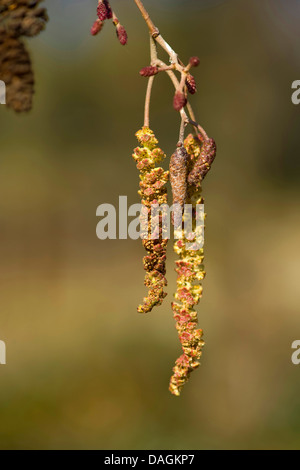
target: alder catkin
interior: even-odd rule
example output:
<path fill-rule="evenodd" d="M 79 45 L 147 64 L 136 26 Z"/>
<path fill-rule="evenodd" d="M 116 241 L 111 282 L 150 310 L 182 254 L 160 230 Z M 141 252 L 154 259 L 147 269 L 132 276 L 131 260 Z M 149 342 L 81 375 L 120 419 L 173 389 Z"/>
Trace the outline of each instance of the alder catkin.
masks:
<path fill-rule="evenodd" d="M 97 14 L 100 21 L 103 21 L 107 19 L 111 19 L 113 15 L 112 13 L 112 9 L 111 8 L 108 0 L 100 0 L 97 7 Z"/>
<path fill-rule="evenodd" d="M 188 169 L 187 165 L 189 157 L 187 152 L 184 146 L 181 146 L 176 149 L 170 160 L 170 179 L 172 190 L 173 200 L 173 204 L 179 204 L 183 210 L 183 208 L 186 201 L 187 193 L 187 175 Z"/>
<path fill-rule="evenodd" d="M 34 90 L 34 77 L 29 54 L 28 53 L 22 41 L 18 39 L 5 36 L 4 41 L 0 31 L 0 63 L 1 79 L 6 83 L 6 105 L 18 112 L 26 112 L 31 109 Z"/>
<path fill-rule="evenodd" d="M 216 142 L 212 139 L 206 139 L 203 144 L 200 155 L 188 177 L 189 184 L 196 185 L 204 179 L 210 168 L 215 158 L 216 154 Z"/>
<path fill-rule="evenodd" d="M 191 74 L 188 74 L 186 80 L 186 85 L 189 92 L 189 93 L 193 95 L 194 94 L 197 92 L 197 87 L 195 79 Z"/>
<path fill-rule="evenodd" d="M 176 111 L 180 111 L 187 103 L 187 99 L 185 95 L 182 91 L 179 90 L 175 93 L 173 101 L 173 106 Z"/>
<path fill-rule="evenodd" d="M 93 24 L 91 28 L 91 34 L 94 36 L 98 34 L 102 29 L 104 24 L 104 22 L 98 19 L 93 23 Z"/>
<path fill-rule="evenodd" d="M 144 298 L 142 303 L 138 308 L 138 313 L 148 313 L 156 306 L 160 305 L 167 294 L 164 292 L 164 288 L 167 284 L 166 275 L 166 251 L 168 239 L 163 238 L 162 226 L 159 224 L 157 236 L 151 240 L 152 219 L 151 221 L 151 206 L 156 205 L 167 204 L 167 193 L 166 184 L 169 178 L 169 172 L 155 165 L 162 161 L 166 156 L 162 150 L 158 147 L 158 142 L 153 132 L 147 127 L 143 127 L 136 135 L 140 145 L 134 150 L 133 157 L 140 172 L 140 188 L 139 192 L 143 206 L 146 212 L 146 225 L 148 229 L 148 238 L 143 240 L 143 244 L 148 254 L 144 258 L 143 262 L 146 273 L 144 285 L 148 288 L 148 295 Z"/>
<path fill-rule="evenodd" d="M 34 78 L 30 56 L 26 49 L 21 37 L 23 36 L 30 37 L 37 35 L 44 29 L 48 18 L 46 9 L 38 7 L 41 0 L 20 0 L 17 2 L 13 0 L 1 0 L 0 5 L 0 78 L 5 82 L 6 88 L 6 104 L 17 112 L 25 112 L 31 110 L 34 91 Z"/>
<path fill-rule="evenodd" d="M 202 296 L 202 282 L 205 276 L 203 247 L 194 249 L 190 249 L 189 241 L 184 234 L 174 243 L 174 250 L 180 259 L 176 261 L 177 283 L 177 290 L 175 296 L 175 302 L 172 303 L 172 308 L 180 341 L 182 348 L 182 354 L 176 361 L 170 381 L 169 389 L 172 394 L 179 396 L 183 387 L 189 379 L 191 372 L 199 366 L 204 344 L 203 337 L 203 330 L 198 328 L 198 324 L 197 313 L 194 307 L 198 304 Z M 215 155 L 215 143 L 211 140 L 203 143 L 199 136 L 193 136 L 191 133 L 185 140 L 184 145 L 189 158 L 187 166 L 189 173 L 187 188 L 187 203 L 192 205 L 194 213 L 198 204 L 203 204 L 201 182 L 204 174 L 203 165 L 204 154 L 207 162 L 212 162 L 212 156 Z M 194 218 L 192 224 L 193 232 L 198 236 L 203 236 L 202 228 L 198 229 Z M 201 171 L 196 170 L 192 179 L 193 183 L 189 184 L 190 176 L 196 168 L 201 168 Z M 197 177 L 199 178 L 196 185 L 194 183 Z M 205 166 L 206 175 L 208 170 Z"/>
<path fill-rule="evenodd" d="M 120 23 L 118 25 L 117 23 L 116 30 L 117 36 L 121 45 L 126 45 L 128 41 L 128 38 L 126 30 Z"/>
<path fill-rule="evenodd" d="M 154 66 L 147 66 L 143 68 L 139 72 L 141 76 L 146 77 L 150 77 L 155 75 L 159 72 L 158 67 Z"/>

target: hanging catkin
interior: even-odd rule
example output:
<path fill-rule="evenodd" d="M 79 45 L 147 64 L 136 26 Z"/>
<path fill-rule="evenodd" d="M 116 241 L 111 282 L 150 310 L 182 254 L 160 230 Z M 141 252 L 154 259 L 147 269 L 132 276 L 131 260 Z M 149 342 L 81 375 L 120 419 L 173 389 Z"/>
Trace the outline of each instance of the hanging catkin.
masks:
<path fill-rule="evenodd" d="M 183 352 L 183 354 L 177 359 L 170 382 L 169 388 L 172 394 L 179 396 L 183 387 L 188 380 L 191 372 L 197 368 L 200 364 L 200 360 L 204 343 L 202 339 L 203 331 L 198 328 L 197 312 L 194 308 L 199 302 L 202 296 L 202 287 L 201 283 L 205 276 L 205 272 L 203 263 L 204 257 L 203 248 L 193 250 L 189 249 L 188 241 L 183 233 L 180 239 L 175 242 L 174 249 L 180 260 L 176 261 L 177 283 L 177 290 L 175 296 L 176 301 L 172 303 L 172 308 L 177 329 Z M 206 174 L 212 161 L 212 146 L 214 149 L 214 157 L 216 149 L 215 144 L 207 145 L 203 144 L 199 138 L 190 134 L 185 140 L 185 148 L 189 158 L 187 166 L 189 172 L 186 203 L 192 205 L 195 213 L 198 204 L 203 204 L 204 200 L 201 195 L 202 191 L 201 182 L 204 177 L 199 168 L 205 168 Z M 189 184 L 190 176 L 194 171 L 193 184 Z M 196 231 L 196 221 L 193 217 L 193 231 Z M 198 178 L 196 181 L 196 174 Z"/>
<path fill-rule="evenodd" d="M 148 127 L 144 127 L 136 133 L 140 146 L 134 150 L 133 157 L 137 164 L 137 167 L 140 172 L 140 188 L 139 193 L 141 197 L 143 206 L 146 211 L 148 231 L 149 237 L 142 242 L 147 252 L 143 262 L 146 273 L 144 285 L 148 288 L 148 295 L 144 298 L 143 302 L 138 308 L 138 312 L 143 313 L 147 313 L 151 311 L 153 307 L 161 304 L 166 295 L 163 288 L 167 285 L 165 264 L 166 260 L 166 251 L 168 240 L 162 237 L 162 227 L 159 223 L 159 229 L 155 239 L 151 239 L 151 206 L 159 204 L 167 204 L 167 190 L 165 186 L 169 178 L 169 171 L 164 171 L 162 167 L 157 167 L 156 164 L 162 161 L 166 156 L 162 150 L 158 147 L 158 141 L 155 137 L 154 133 Z"/>
<path fill-rule="evenodd" d="M 30 56 L 21 38 L 23 36 L 30 37 L 35 36 L 41 32 L 45 27 L 46 21 L 48 20 L 46 10 L 39 7 L 40 0 L 19 0 L 18 2 L 10 0 L 0 0 L 0 79 L 6 84 L 6 104 L 17 112 L 22 112 L 29 111 L 32 106 L 32 100 L 34 92 L 34 76 Z"/>

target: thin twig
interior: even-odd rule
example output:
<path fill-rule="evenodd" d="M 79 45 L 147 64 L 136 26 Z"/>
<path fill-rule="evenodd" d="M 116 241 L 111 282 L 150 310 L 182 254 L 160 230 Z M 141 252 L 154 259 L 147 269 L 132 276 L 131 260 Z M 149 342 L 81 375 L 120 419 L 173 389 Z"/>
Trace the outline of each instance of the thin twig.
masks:
<path fill-rule="evenodd" d="M 203 128 L 196 120 L 192 107 L 188 101 L 187 106 L 188 112 L 190 116 L 190 119 L 184 109 L 183 108 L 180 112 L 182 116 L 183 114 L 185 118 L 185 122 L 189 123 L 190 124 L 195 128 L 203 135 L 205 139 L 209 139 L 208 138 L 207 134 Z M 176 90 L 176 91 L 181 89 L 181 84 L 172 70 L 167 70 L 166 72 L 170 78 Z M 164 67 L 167 65 L 162 61 L 158 59 L 156 61 L 156 65 L 161 66 L 159 67 Z"/>
<path fill-rule="evenodd" d="M 181 122 L 179 136 L 179 140 L 178 144 L 180 145 L 184 145 L 184 141 L 185 129 L 189 121 L 186 120 L 186 113 L 184 112 L 182 113 L 181 114 Z"/>
<path fill-rule="evenodd" d="M 149 31 L 151 35 L 157 42 L 168 54 L 170 56 L 171 62 L 179 66 L 179 64 L 178 57 L 176 53 L 168 43 L 164 40 L 159 31 L 159 30 L 152 21 L 148 12 L 144 6 L 141 0 L 134 0 L 142 15 L 149 29 Z M 180 71 L 184 68 L 180 66 Z"/>
<path fill-rule="evenodd" d="M 157 65 L 168 74 L 174 85 L 176 91 L 184 91 L 187 73 L 189 72 L 191 66 L 189 65 L 185 67 L 174 50 L 172 48 L 164 39 L 161 35 L 158 29 L 152 21 L 148 12 L 144 6 L 142 0 L 134 0 L 142 15 L 148 27 L 151 38 L 151 65 Z M 197 122 L 191 104 L 187 102 L 187 108 L 190 118 L 184 109 L 180 110 L 181 118 L 180 136 L 184 135 L 185 126 L 189 123 L 201 133 L 205 139 L 209 139 L 204 129 Z M 144 122 L 149 124 L 149 118 L 151 94 L 154 80 L 154 76 L 149 78 L 146 96 L 145 109 L 145 118 Z M 166 64 L 157 58 L 157 50 L 155 41 L 168 53 L 172 65 L 171 67 Z M 180 72 L 181 76 L 180 83 L 173 70 Z"/>
<path fill-rule="evenodd" d="M 151 36 L 154 37 L 155 35 L 160 33 L 152 21 L 149 14 L 145 8 L 141 0 L 135 0 L 135 2 L 141 13 L 149 29 Z"/>
<path fill-rule="evenodd" d="M 145 102 L 144 119 L 144 127 L 150 127 L 150 107 L 152 90 L 155 77 L 156 76 L 152 76 L 150 77 L 149 77 L 147 89 Z"/>
<path fill-rule="evenodd" d="M 155 76 L 150 76 L 152 77 L 149 77 L 147 89 L 145 102 L 144 117 L 144 126 L 149 128 L 150 124 L 150 107 L 152 91 Z M 157 59 L 157 49 L 156 44 L 151 35 L 150 37 L 150 46 L 151 64 L 154 65 Z"/>

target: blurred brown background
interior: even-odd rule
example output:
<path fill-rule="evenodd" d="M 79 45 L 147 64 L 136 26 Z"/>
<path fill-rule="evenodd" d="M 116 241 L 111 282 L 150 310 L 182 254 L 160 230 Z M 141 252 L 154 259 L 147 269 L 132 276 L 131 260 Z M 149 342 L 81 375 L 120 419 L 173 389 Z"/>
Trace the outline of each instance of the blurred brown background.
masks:
<path fill-rule="evenodd" d="M 145 292 L 143 284 L 142 249 L 139 241 L 101 241 L 96 238 L 96 207 L 102 203 L 117 204 L 119 195 L 128 195 L 129 205 L 138 201 L 138 173 L 130 154 L 136 145 L 134 134 L 142 124 L 145 83 L 137 71 L 148 63 L 148 32 L 133 1 L 111 0 L 130 37 L 126 49 L 119 45 L 112 26 L 107 24 L 100 36 L 93 38 L 88 33 L 95 16 L 96 0 L 45 1 L 50 17 L 46 32 L 28 42 L 34 61 L 37 85 L 33 112 L 20 117 L 0 105 L 1 152 L 0 169 L 0 223 L 1 293 L 0 337 L 7 345 L 7 366 L 0 366 L 0 448 L 7 449 L 207 449 L 300 448 L 300 368 L 291 363 L 291 342 L 300 338 L 300 299 L 299 138 L 300 108 L 291 103 L 291 82 L 300 78 L 299 33 L 300 6 L 298 0 L 144 1 L 162 32 L 186 62 L 191 55 L 200 55 L 201 67 L 196 71 L 199 91 L 193 101 L 200 121 L 218 143 L 218 157 L 203 187 L 208 215 L 206 237 L 206 277 L 199 313 L 200 326 L 204 329 L 206 343 L 201 368 L 195 372 L 180 399 L 168 393 L 169 376 L 180 349 L 170 307 L 175 284 L 172 248 L 170 243 L 168 268 L 169 294 L 163 306 L 148 316 L 139 316 L 135 309 Z M 164 150 L 171 155 L 178 135 L 178 117 L 171 107 L 173 90 L 164 75 L 156 80 L 151 122 Z"/>

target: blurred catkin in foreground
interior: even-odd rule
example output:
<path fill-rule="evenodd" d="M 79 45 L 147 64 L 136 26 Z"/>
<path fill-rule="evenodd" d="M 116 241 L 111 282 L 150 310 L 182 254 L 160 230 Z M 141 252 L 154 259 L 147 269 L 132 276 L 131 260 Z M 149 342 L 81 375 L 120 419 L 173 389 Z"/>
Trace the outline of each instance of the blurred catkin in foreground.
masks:
<path fill-rule="evenodd" d="M 20 0 L 17 2 L 10 0 L 0 0 L 0 79 L 4 81 L 6 85 L 6 104 L 17 112 L 23 112 L 31 110 L 34 91 L 34 76 L 30 57 L 21 36 L 31 37 L 35 36 L 43 30 L 48 19 L 45 8 L 38 7 L 41 0 Z"/>

